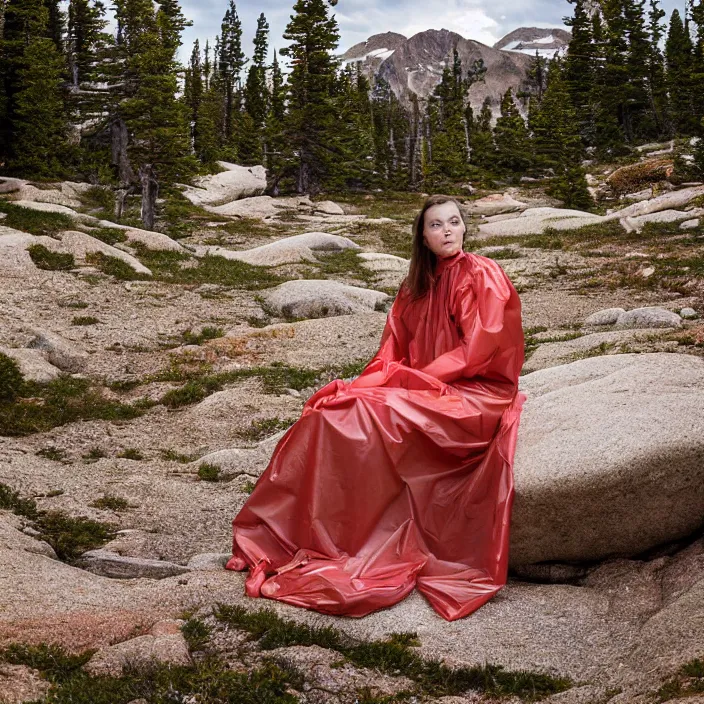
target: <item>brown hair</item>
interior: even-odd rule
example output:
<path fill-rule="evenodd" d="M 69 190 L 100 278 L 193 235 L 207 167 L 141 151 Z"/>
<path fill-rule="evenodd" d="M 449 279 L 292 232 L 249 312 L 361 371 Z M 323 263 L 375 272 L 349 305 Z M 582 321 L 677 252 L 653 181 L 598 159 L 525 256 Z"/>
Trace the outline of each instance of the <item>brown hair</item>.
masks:
<path fill-rule="evenodd" d="M 437 257 L 425 244 L 423 238 L 424 217 L 427 210 L 432 206 L 449 202 L 455 203 L 463 221 L 462 211 L 459 202 L 451 196 L 437 194 L 427 197 L 412 226 L 413 241 L 409 272 L 403 286 L 414 299 L 423 297 L 431 288 Z M 466 222 L 465 227 L 465 237 L 466 235 Z"/>

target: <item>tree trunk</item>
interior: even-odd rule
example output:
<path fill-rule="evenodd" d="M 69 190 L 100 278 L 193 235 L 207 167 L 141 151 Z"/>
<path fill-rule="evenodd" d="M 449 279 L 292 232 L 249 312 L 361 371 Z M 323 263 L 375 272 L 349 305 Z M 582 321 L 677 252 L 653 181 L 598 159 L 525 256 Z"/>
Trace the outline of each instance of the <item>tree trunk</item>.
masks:
<path fill-rule="evenodd" d="M 126 187 L 135 182 L 136 178 L 130 163 L 127 150 L 128 144 L 128 134 L 127 127 L 123 119 L 119 117 L 111 122 L 111 145 L 112 149 L 111 158 L 111 164 L 117 167 L 118 173 L 118 178 L 121 186 Z"/>
<path fill-rule="evenodd" d="M 149 230 L 153 230 L 154 226 L 156 203 L 159 186 L 151 164 L 145 164 L 139 169 L 139 174 L 142 186 L 142 194 L 141 217 L 145 229 Z"/>

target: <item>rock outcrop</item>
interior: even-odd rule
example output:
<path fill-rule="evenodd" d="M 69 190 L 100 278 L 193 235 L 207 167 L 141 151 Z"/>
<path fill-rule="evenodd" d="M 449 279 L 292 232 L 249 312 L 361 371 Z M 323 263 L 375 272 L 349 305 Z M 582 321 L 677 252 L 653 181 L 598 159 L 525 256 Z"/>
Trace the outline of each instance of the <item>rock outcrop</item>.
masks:
<path fill-rule="evenodd" d="M 512 522 L 511 563 L 519 564 L 549 561 L 590 561 L 616 555 L 631 556 L 691 534 L 704 524 L 704 419 L 700 410 L 704 384 L 704 361 L 690 355 L 655 354 L 599 356 L 522 376 L 521 387 L 528 397 L 522 418 L 515 463 L 516 497 Z"/>

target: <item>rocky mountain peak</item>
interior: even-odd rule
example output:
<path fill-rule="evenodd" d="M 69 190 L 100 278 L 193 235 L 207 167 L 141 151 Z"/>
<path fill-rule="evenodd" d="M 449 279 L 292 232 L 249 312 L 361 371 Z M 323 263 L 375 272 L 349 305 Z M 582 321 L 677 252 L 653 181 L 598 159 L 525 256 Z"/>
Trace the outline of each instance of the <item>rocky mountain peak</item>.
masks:
<path fill-rule="evenodd" d="M 560 54 L 564 53 L 571 39 L 571 33 L 563 29 L 554 28 L 520 27 L 506 35 L 493 45 L 495 49 L 524 53 L 534 56 L 537 50 L 539 55 L 549 58 L 553 57 L 556 52 Z"/>
<path fill-rule="evenodd" d="M 407 39 L 404 35 L 394 32 L 386 32 L 370 36 L 366 41 L 355 44 L 339 57 L 344 64 L 360 61 L 377 68 L 383 60 L 387 58 Z"/>

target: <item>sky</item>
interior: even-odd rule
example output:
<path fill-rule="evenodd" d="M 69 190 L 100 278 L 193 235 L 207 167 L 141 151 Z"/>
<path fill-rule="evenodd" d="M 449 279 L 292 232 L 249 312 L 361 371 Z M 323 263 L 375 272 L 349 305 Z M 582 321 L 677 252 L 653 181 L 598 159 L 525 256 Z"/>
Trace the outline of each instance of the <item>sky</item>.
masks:
<path fill-rule="evenodd" d="M 511 31 L 522 26 L 549 27 L 563 27 L 562 17 L 572 15 L 572 6 L 565 0 L 422 0 L 340 0 L 331 11 L 336 17 L 340 34 L 340 53 L 372 35 L 389 31 L 397 32 L 408 37 L 427 29 L 449 29 L 467 38 L 491 45 Z M 235 0 L 237 11 L 243 26 L 243 49 L 247 57 L 251 57 L 253 48 L 252 41 L 256 28 L 257 17 L 263 12 L 269 24 L 269 40 L 270 52 L 287 44 L 282 37 L 293 10 L 294 0 Z M 207 39 L 213 40 L 220 30 L 220 24 L 229 0 L 181 0 L 184 13 L 194 24 L 184 31 L 180 58 L 185 63 L 190 55 L 194 39 L 198 38 L 202 49 Z M 668 17 L 676 6 L 683 12 L 684 0 L 662 0 L 661 5 Z"/>

